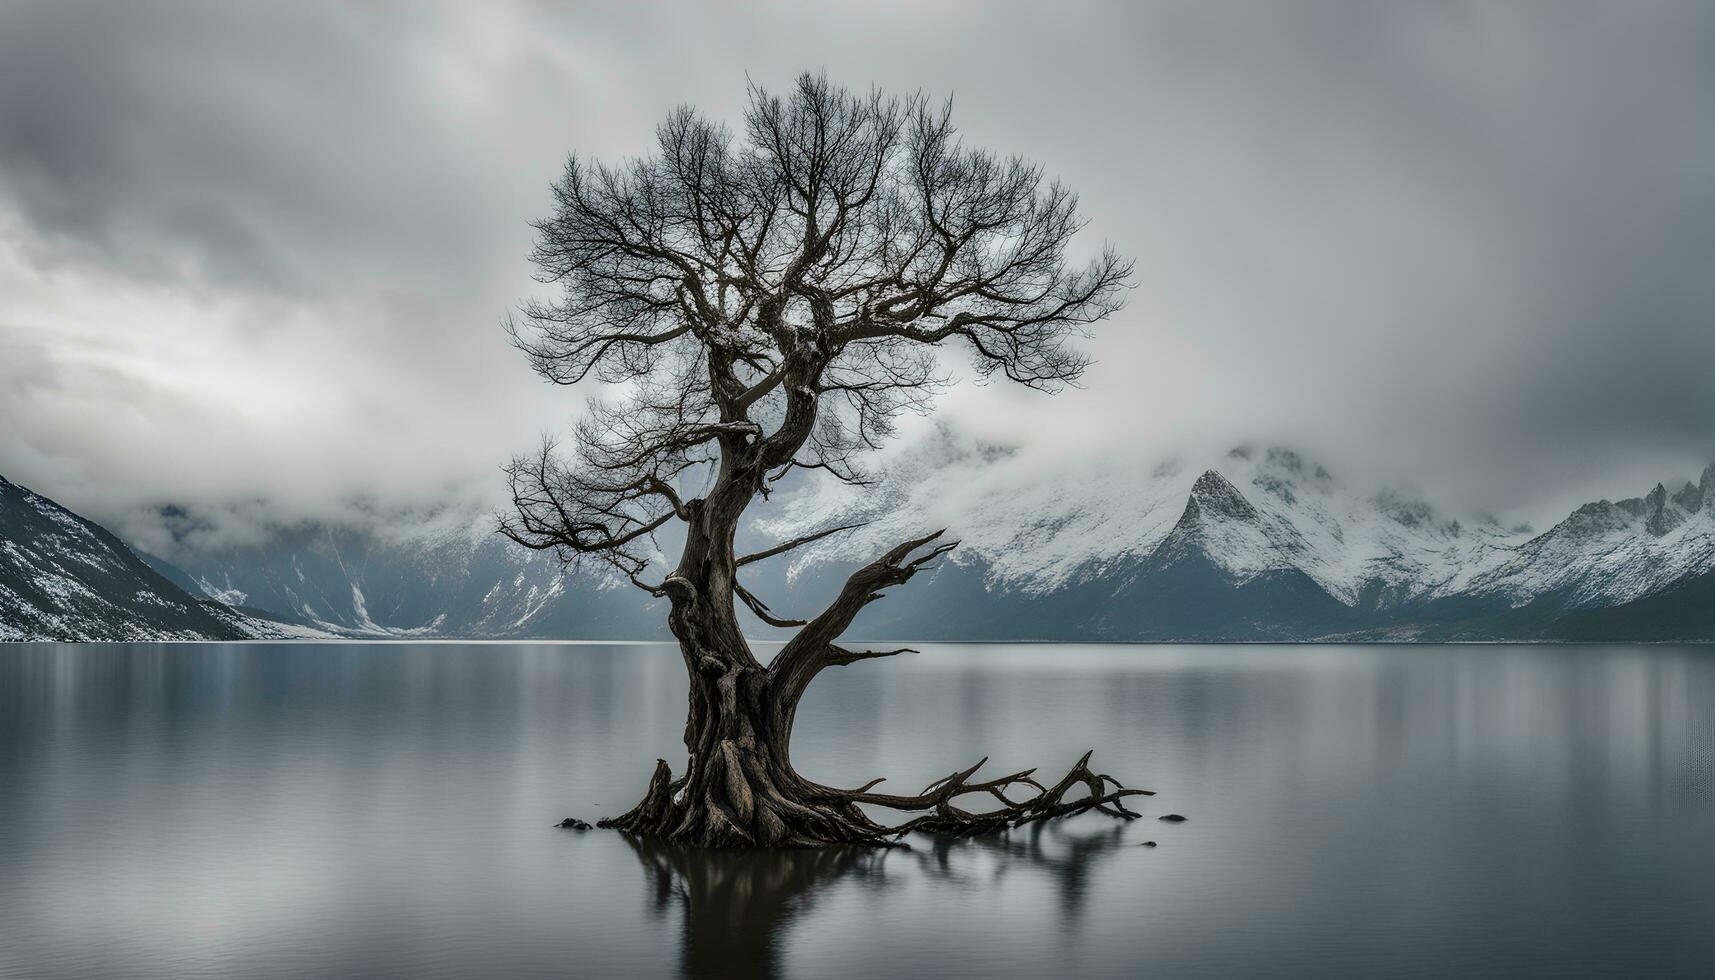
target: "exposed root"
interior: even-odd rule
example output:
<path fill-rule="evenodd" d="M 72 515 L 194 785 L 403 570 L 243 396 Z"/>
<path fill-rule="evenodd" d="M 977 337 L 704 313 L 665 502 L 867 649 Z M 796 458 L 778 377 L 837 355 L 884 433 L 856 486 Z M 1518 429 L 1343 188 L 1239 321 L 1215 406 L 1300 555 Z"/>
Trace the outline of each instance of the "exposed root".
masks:
<path fill-rule="evenodd" d="M 1126 788 L 1111 776 L 1091 770 L 1089 751 L 1051 787 L 1035 779 L 1033 769 L 984 780 L 973 779 L 986 760 L 932 782 L 919 794 L 908 796 L 872 792 L 880 778 L 851 791 L 813 784 L 789 772 L 782 778 L 737 756 L 723 753 L 720 777 L 693 782 L 688 774 L 674 781 L 667 763 L 659 759 L 643 801 L 624 814 L 601 820 L 598 825 L 639 837 L 707 847 L 816 847 L 846 845 L 896 846 L 904 836 L 917 831 L 955 837 L 974 837 L 1092 811 L 1127 821 L 1141 816 L 1124 805 L 1125 797 L 1151 795 L 1152 791 Z M 867 806 L 921 814 L 897 825 L 881 824 L 862 809 Z M 965 808 L 967 798 L 979 799 L 984 808 Z M 1013 795 L 1028 788 L 1032 795 L 1018 800 Z"/>
<path fill-rule="evenodd" d="M 789 762 L 791 733 L 800 698 L 821 670 L 914 652 L 908 649 L 868 650 L 843 648 L 836 642 L 864 607 L 931 566 L 957 546 L 938 531 L 904 542 L 851 574 L 833 603 L 801 627 L 765 668 L 753 658 L 732 617 L 729 592 L 768 622 L 787 624 L 734 580 L 721 586 L 721 602 L 712 601 L 676 572 L 661 587 L 675 599 L 669 618 L 691 679 L 685 738 L 690 763 L 676 780 L 665 760 L 659 761 L 643 799 L 628 812 L 600 824 L 642 838 L 701 848 L 779 848 L 845 845 L 891 846 L 915 831 L 968 838 L 1092 811 L 1123 820 L 1139 817 L 1125 806 L 1125 797 L 1147 795 L 1089 767 L 1089 752 L 1051 786 L 1035 778 L 1034 769 L 988 779 L 975 778 L 986 759 L 933 782 L 916 796 L 875 792 L 876 779 L 852 791 L 823 786 L 798 776 Z M 871 813 L 878 808 L 914 815 L 895 826 L 879 822 Z"/>
<path fill-rule="evenodd" d="M 598 820 L 597 826 L 645 836 L 657 836 L 650 831 L 665 825 L 675 805 L 674 796 L 683 786 L 683 779 L 676 783 L 672 780 L 670 767 L 665 759 L 657 759 L 657 765 L 643 799 L 630 810 L 623 814 Z"/>
<path fill-rule="evenodd" d="M 1037 822 L 1094 811 L 1128 821 L 1141 816 L 1124 805 L 1124 797 L 1153 795 L 1153 791 L 1126 788 L 1110 775 L 1093 772 L 1088 763 L 1093 752 L 1086 752 L 1065 776 L 1049 788 L 1034 778 L 1035 768 L 996 778 L 973 782 L 972 777 L 988 761 L 986 757 L 973 766 L 934 781 L 915 797 L 867 792 L 868 787 L 850 794 L 851 801 L 903 811 L 931 811 L 890 829 L 888 833 L 899 837 L 917 830 L 961 837 L 988 834 Z M 983 810 L 965 810 L 955 802 L 966 796 L 990 797 L 1001 806 Z M 1029 786 L 1036 794 L 1023 800 L 1013 800 L 1006 791 Z M 1066 798 L 1081 786 L 1086 795 Z"/>

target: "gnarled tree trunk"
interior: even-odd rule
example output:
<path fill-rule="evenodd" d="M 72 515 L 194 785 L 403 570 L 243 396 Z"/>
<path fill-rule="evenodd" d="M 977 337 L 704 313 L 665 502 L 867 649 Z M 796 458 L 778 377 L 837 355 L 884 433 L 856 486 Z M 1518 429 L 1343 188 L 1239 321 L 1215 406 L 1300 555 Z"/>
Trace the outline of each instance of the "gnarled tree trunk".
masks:
<path fill-rule="evenodd" d="M 613 167 L 570 159 L 532 254 L 542 282 L 559 286 L 558 300 L 526 303 L 508 329 L 539 375 L 559 385 L 591 378 L 629 386 L 618 406 L 593 406 L 579 424 L 572 465 L 560 462 L 552 442 L 510 466 L 514 514 L 500 518 L 499 531 L 528 548 L 606 561 L 640 589 L 671 600 L 670 622 L 690 676 L 686 766 L 676 779 L 663 760 L 637 808 L 604 824 L 632 833 L 710 847 L 883 843 L 917 827 L 969 834 L 1093 809 L 1129 819 L 1122 798 L 1138 793 L 1088 769 L 1088 755 L 1052 786 L 1025 772 L 977 781 L 978 763 L 909 796 L 830 788 L 803 778 L 790 765 L 790 735 L 799 699 L 820 670 L 901 651 L 848 651 L 835 643 L 863 607 L 952 548 L 935 534 L 904 543 L 852 574 L 832 606 L 806 622 L 780 619 L 737 581 L 739 567 L 814 541 L 839 527 L 735 558 L 734 534 L 746 506 L 797 470 L 819 470 L 839 481 L 863 483 L 852 460 L 890 434 L 899 412 L 925 408 L 943 380 L 932 347 L 955 342 L 971 350 L 979 371 L 1047 391 L 1078 378 L 1089 360 L 1072 339 L 1119 308 L 1132 265 L 1109 247 L 1078 268 L 1066 262 L 1066 245 L 1082 225 L 1075 195 L 1030 163 L 965 147 L 951 123 L 949 104 L 936 110 L 923 96 L 857 95 L 806 74 L 785 99 L 751 88 L 742 139 L 686 109 L 673 113 L 658 131 L 659 155 Z M 735 597 L 770 625 L 803 627 L 767 666 L 756 661 L 738 627 Z M 675 520 L 687 529 L 681 562 L 660 584 L 644 580 L 659 558 L 653 535 Z M 870 818 L 865 805 L 919 814 L 894 828 Z M 703 498 L 683 499 L 679 487 L 707 488 Z M 985 808 L 960 807 L 974 795 Z"/>
<path fill-rule="evenodd" d="M 1044 786 L 1029 770 L 989 780 L 972 780 L 985 760 L 933 783 L 919 794 L 905 796 L 872 792 L 880 779 L 853 790 L 831 788 L 800 777 L 790 762 L 790 737 L 798 703 L 813 678 L 824 668 L 908 651 L 851 651 L 832 642 L 879 590 L 903 582 L 954 545 L 943 544 L 911 557 L 939 537 L 939 533 L 904 543 L 852 575 L 831 607 L 802 628 L 766 668 L 758 662 L 740 634 L 732 602 L 730 549 L 706 548 L 695 531 L 679 571 L 663 586 L 672 600 L 671 623 L 691 679 L 685 740 L 689 757 L 686 769 L 675 779 L 666 760 L 659 760 L 642 802 L 623 815 L 601 821 L 601 825 L 633 834 L 704 847 L 790 847 L 889 843 L 915 829 L 970 835 L 1093 810 L 1126 819 L 1137 817 L 1121 800 L 1146 793 L 1089 770 L 1089 752 L 1056 785 Z M 859 804 L 921 814 L 897 826 L 884 825 L 868 815 Z M 986 798 L 982 809 L 966 809 L 958 804 L 965 795 Z M 1027 798 L 1013 799 L 1007 791 L 1033 790 Z M 706 532 L 707 524 L 693 520 L 693 528 Z"/>

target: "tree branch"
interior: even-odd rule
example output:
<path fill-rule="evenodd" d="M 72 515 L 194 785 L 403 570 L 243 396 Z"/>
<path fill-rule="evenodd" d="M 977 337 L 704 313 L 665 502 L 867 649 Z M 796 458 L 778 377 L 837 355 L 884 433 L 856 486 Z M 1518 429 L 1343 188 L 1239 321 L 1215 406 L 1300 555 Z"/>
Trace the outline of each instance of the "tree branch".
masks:
<path fill-rule="evenodd" d="M 742 585 L 735 580 L 733 586 L 734 592 L 757 617 L 769 625 L 781 628 L 803 626 L 806 621 L 781 618 L 775 617 L 767 605 L 758 599 Z"/>
<path fill-rule="evenodd" d="M 911 553 L 935 541 L 943 534 L 942 530 L 900 544 L 875 561 L 854 571 L 829 607 L 806 623 L 792 639 L 785 644 L 768 668 L 768 682 L 776 694 L 793 704 L 816 674 L 825 667 L 846 661 L 841 656 L 852 656 L 833 643 L 863 608 L 880 597 L 883 589 L 906 582 L 921 569 L 957 546 L 957 542 L 942 543 L 911 559 Z"/>
<path fill-rule="evenodd" d="M 737 558 L 736 565 L 741 567 L 748 564 L 778 555 L 840 532 L 864 526 L 870 522 L 858 522 L 830 528 L 789 540 L 761 551 Z"/>

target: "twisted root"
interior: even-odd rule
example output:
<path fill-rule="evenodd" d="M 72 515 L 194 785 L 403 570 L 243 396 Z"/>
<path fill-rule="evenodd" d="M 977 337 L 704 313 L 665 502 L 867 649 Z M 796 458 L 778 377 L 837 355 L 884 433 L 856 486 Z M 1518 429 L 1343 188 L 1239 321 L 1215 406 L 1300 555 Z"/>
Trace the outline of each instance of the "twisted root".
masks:
<path fill-rule="evenodd" d="M 973 766 L 929 783 L 922 793 L 911 797 L 868 792 L 880 779 L 848 794 L 851 802 L 904 811 L 931 811 L 883 832 L 896 838 L 917 830 L 961 837 L 989 834 L 1037 822 L 1072 816 L 1093 810 L 1118 819 L 1133 820 L 1141 816 L 1122 802 L 1125 797 L 1153 795 L 1153 791 L 1127 788 L 1110 775 L 1093 771 L 1088 764 L 1093 752 L 1088 752 L 1051 788 L 1034 779 L 1035 768 L 987 780 L 972 782 L 972 777 L 989 760 L 985 757 Z M 955 803 L 963 796 L 987 796 L 1000 804 L 999 808 L 976 811 L 964 809 Z M 1036 794 L 1026 799 L 1014 801 L 1006 792 L 1019 787 L 1030 787 Z M 1087 794 L 1068 800 L 1067 795 L 1082 786 Z"/>
<path fill-rule="evenodd" d="M 880 778 L 851 791 L 813 784 L 789 773 L 786 778 L 769 778 L 741 787 L 754 819 L 767 815 L 768 846 L 809 847 L 840 845 L 896 846 L 904 836 L 918 831 L 953 837 L 975 837 L 1092 811 L 1127 821 L 1140 817 L 1122 802 L 1128 797 L 1153 795 L 1152 791 L 1126 788 L 1111 776 L 1090 769 L 1088 751 L 1060 780 L 1049 786 L 1036 779 L 1034 768 L 981 781 L 974 778 L 987 759 L 931 782 L 921 793 L 907 796 L 873 792 Z M 660 759 L 643 800 L 627 813 L 600 821 L 598 825 L 636 836 L 715 847 L 755 847 L 762 843 L 745 827 L 750 823 L 727 802 L 737 790 L 724 782 L 717 795 L 691 793 L 689 774 L 674 781 L 668 764 Z M 883 824 L 864 812 L 866 806 L 920 814 L 898 825 Z M 977 810 L 963 805 L 968 797 L 997 805 Z M 1014 796 L 1027 788 L 1033 795 L 1020 799 Z"/>

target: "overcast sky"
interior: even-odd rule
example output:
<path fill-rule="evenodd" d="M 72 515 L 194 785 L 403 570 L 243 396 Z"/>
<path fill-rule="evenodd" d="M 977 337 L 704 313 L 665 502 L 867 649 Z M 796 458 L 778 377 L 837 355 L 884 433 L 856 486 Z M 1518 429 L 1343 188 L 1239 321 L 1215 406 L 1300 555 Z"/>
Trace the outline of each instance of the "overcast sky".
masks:
<path fill-rule="evenodd" d="M 648 150 L 655 123 L 680 102 L 733 120 L 749 78 L 778 87 L 806 68 L 847 84 L 950 93 L 969 141 L 1035 158 L 1082 194 L 1092 247 L 1105 238 L 1138 260 L 1131 306 L 1103 327 L 1084 388 L 1052 398 L 990 385 L 946 396 L 942 415 L 961 427 L 1041 453 L 1137 452 L 1286 438 L 1339 465 L 1375 468 L 1446 498 L 1542 521 L 1585 499 L 1642 492 L 1659 477 L 1695 476 L 1715 451 L 1715 3 L 1218 2 L 996 5 L 859 1 L 836 5 L 133 3 L 0 0 L 0 473 L 110 522 L 165 501 L 319 514 L 355 497 L 402 503 L 498 491 L 500 462 L 571 419 L 577 398 L 535 381 L 498 329 L 502 314 L 529 292 L 529 229 L 569 151 L 610 158 Z"/>

